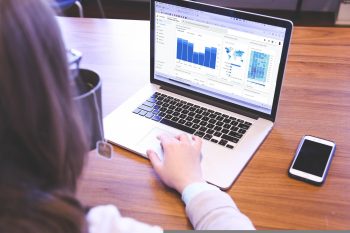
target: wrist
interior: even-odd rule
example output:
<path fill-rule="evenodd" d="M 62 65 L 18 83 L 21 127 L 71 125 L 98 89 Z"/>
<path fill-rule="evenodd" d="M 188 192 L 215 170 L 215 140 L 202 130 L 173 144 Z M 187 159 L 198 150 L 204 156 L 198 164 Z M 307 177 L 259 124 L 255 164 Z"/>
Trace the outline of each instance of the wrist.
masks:
<path fill-rule="evenodd" d="M 190 186 L 191 184 L 198 183 L 206 183 L 206 182 L 203 178 L 199 177 L 201 178 L 196 178 L 183 182 L 177 187 L 176 188 L 177 191 L 181 194 L 182 194 L 186 187 Z"/>
<path fill-rule="evenodd" d="M 185 187 L 182 193 L 181 192 L 183 202 L 187 205 L 189 204 L 191 200 L 201 193 L 205 191 L 215 190 L 219 190 L 219 188 L 213 185 L 209 184 L 204 181 L 202 182 L 198 182 L 192 183 Z"/>

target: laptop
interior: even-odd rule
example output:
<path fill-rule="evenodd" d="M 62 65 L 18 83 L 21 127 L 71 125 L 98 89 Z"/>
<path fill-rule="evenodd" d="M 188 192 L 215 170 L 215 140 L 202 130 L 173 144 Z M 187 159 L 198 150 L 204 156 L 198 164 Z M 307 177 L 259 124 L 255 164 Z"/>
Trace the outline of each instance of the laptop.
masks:
<path fill-rule="evenodd" d="M 105 138 L 110 142 L 145 157 L 147 148 L 155 150 L 162 160 L 163 153 L 160 143 L 156 137 L 162 134 L 174 136 L 184 133 L 201 137 L 203 142 L 201 164 L 205 181 L 226 190 L 232 185 L 274 126 L 293 25 L 290 21 L 191 1 L 175 0 L 151 0 L 150 41 L 150 83 L 136 93 L 104 119 Z"/>

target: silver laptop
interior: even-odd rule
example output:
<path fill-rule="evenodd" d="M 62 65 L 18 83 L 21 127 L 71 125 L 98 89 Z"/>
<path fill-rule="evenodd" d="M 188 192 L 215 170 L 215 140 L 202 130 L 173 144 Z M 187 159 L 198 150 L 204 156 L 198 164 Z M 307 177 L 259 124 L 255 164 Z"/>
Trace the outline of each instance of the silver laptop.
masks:
<path fill-rule="evenodd" d="M 189 1 L 177 0 L 151 0 L 150 61 L 150 83 L 134 95 L 104 119 L 104 129 L 106 140 L 145 157 L 147 149 L 154 149 L 162 159 L 162 148 L 156 137 L 161 134 L 172 136 L 184 133 L 197 135 L 203 139 L 202 158 L 201 164 L 206 181 L 227 190 L 237 178 L 274 125 L 292 30 L 292 23 L 286 20 Z"/>

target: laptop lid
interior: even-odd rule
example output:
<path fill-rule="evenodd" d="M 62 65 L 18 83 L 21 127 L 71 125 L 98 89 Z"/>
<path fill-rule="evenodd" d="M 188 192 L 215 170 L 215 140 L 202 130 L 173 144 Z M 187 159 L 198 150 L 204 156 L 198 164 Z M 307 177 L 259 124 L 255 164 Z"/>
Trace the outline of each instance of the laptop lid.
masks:
<path fill-rule="evenodd" d="M 151 64 L 150 71 L 151 83 L 183 93 L 190 94 L 193 98 L 228 109 L 234 109 L 246 112 L 275 122 L 277 109 L 292 31 L 293 24 L 287 20 L 189 1 L 179 0 L 151 0 L 151 35 L 150 44 Z"/>

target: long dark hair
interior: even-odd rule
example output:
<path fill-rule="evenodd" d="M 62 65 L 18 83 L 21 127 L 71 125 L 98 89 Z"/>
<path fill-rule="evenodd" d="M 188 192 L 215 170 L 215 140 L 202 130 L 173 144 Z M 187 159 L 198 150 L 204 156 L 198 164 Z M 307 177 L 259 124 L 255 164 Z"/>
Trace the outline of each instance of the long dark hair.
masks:
<path fill-rule="evenodd" d="M 87 148 L 86 138 L 79 124 L 79 118 L 72 97 L 71 89 L 68 80 L 69 75 L 65 49 L 61 34 L 52 10 L 45 0 L 0 0 L 0 232 L 15 232 L 19 231 L 32 232 L 81 232 L 84 224 L 84 214 L 79 203 L 74 197 L 77 179 L 81 173 Z"/>

